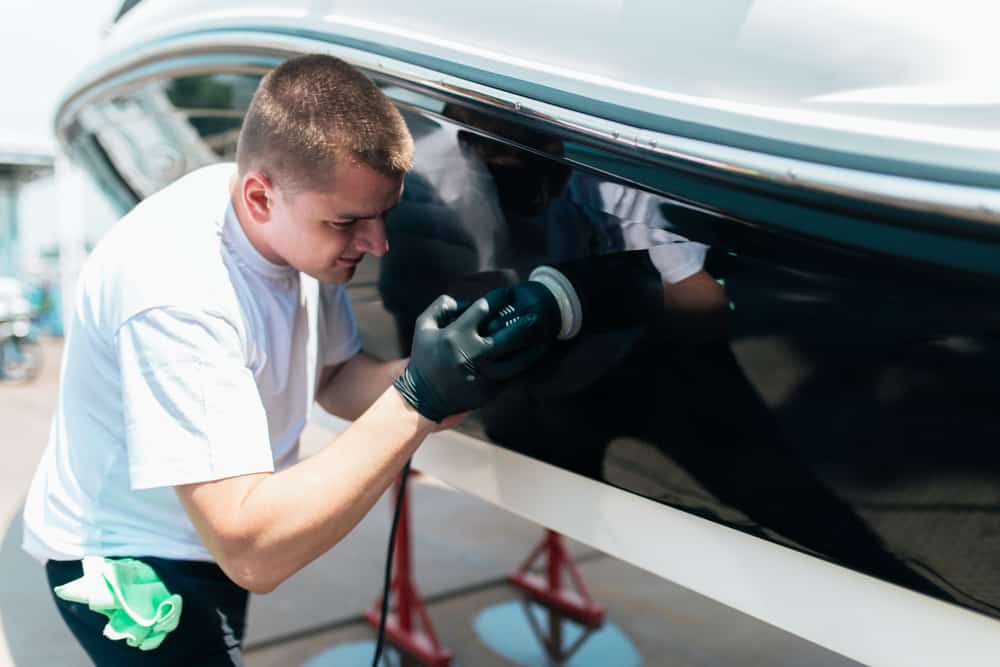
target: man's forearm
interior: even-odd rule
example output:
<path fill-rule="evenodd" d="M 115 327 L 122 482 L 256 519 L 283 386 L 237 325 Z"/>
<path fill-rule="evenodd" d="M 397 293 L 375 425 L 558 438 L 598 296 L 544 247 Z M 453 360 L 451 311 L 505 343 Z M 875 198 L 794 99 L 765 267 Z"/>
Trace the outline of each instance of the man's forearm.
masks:
<path fill-rule="evenodd" d="M 316 394 L 316 400 L 327 412 L 349 420 L 357 419 L 392 383 L 405 368 L 407 360 L 379 361 L 361 352 L 343 365 L 330 377 L 324 379 Z"/>
<path fill-rule="evenodd" d="M 729 300 L 725 289 L 710 275 L 704 271 L 700 271 L 677 283 L 664 285 L 664 306 L 669 324 L 662 329 L 673 340 L 679 342 L 699 343 L 729 337 Z"/>
<path fill-rule="evenodd" d="M 413 410 L 393 388 L 384 392 L 372 406 L 332 443 L 313 456 L 282 472 L 247 476 L 241 493 L 225 495 L 233 506 L 220 514 L 227 517 L 225 525 L 197 526 L 208 547 L 230 577 L 239 584 L 255 592 L 266 592 L 332 547 L 362 519 L 389 485 L 418 446 L 438 426 Z M 179 494 L 184 504 L 217 503 L 211 484 L 203 484 L 188 495 L 179 486 Z M 208 513 L 188 510 L 192 516 L 204 516 Z"/>

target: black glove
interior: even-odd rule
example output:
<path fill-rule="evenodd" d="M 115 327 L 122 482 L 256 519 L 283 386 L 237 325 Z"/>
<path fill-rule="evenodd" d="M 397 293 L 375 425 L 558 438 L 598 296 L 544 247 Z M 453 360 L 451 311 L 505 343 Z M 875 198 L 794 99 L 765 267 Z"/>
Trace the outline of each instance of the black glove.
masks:
<path fill-rule="evenodd" d="M 506 297 L 510 301 L 500 309 L 498 317 L 489 320 L 485 328 L 487 335 L 491 335 L 519 321 L 520 318 L 532 315 L 537 316 L 537 326 L 533 327 L 535 341 L 546 344 L 555 341 L 561 328 L 561 314 L 555 298 L 549 290 L 540 283 L 528 281 L 506 288 L 499 288 L 487 294 L 486 298 L 497 300 Z M 511 296 L 502 295 L 505 291 Z"/>
<path fill-rule="evenodd" d="M 636 327 L 670 325 L 664 303 L 663 282 L 658 271 L 650 259 L 648 250 L 637 250 L 551 263 L 570 283 L 580 304 L 580 320 L 583 328 L 576 331 L 580 335 L 608 332 Z M 541 324 L 546 328 L 551 320 L 562 323 L 562 316 L 549 317 L 549 309 L 556 303 L 539 294 L 538 283 L 532 280 L 515 284 L 518 278 L 513 270 L 495 270 L 464 276 L 449 285 L 448 292 L 462 298 L 481 294 L 492 287 L 515 289 L 515 314 L 544 307 Z M 499 323 L 491 322 L 490 327 L 498 327 Z"/>
<path fill-rule="evenodd" d="M 456 300 L 446 294 L 439 297 L 417 318 L 410 359 L 404 371 L 394 383 L 396 390 L 422 415 L 438 423 L 448 416 L 481 407 L 501 391 L 506 381 L 525 370 L 544 354 L 547 344 L 538 334 L 538 314 L 530 313 L 489 334 L 485 332 L 485 322 L 499 316 L 499 311 L 513 299 L 513 293 L 506 289 L 499 289 L 476 301 L 463 312 Z"/>

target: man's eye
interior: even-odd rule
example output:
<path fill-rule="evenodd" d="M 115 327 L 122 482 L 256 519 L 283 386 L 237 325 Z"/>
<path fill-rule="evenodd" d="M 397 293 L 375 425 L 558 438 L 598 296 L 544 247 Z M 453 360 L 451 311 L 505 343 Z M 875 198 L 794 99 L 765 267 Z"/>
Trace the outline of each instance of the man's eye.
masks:
<path fill-rule="evenodd" d="M 354 220 L 348 220 L 346 221 L 325 221 L 326 225 L 335 229 L 341 230 L 345 230 L 350 228 L 356 221 Z"/>

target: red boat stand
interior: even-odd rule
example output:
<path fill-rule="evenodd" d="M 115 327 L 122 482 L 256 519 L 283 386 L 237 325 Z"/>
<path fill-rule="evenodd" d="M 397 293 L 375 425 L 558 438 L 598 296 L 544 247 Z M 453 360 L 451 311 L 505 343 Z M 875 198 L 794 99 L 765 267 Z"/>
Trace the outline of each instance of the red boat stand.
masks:
<path fill-rule="evenodd" d="M 452 653 L 443 647 L 435 634 L 425 607 L 420 598 L 413 581 L 410 545 L 409 499 L 408 486 L 401 488 L 398 479 L 394 489 L 396 498 L 402 493 L 393 555 L 394 559 L 394 570 L 390 588 L 389 612 L 385 629 L 386 642 L 413 658 L 423 667 L 448 667 L 452 658 Z M 381 619 L 381 599 L 377 599 L 365 613 L 366 620 L 377 630 Z"/>
<path fill-rule="evenodd" d="M 574 562 L 559 533 L 546 529 L 545 537 L 516 572 L 508 577 L 510 583 L 549 610 L 549 634 L 542 638 L 551 658 L 564 659 L 576 649 L 581 642 L 576 642 L 568 651 L 562 648 L 561 622 L 563 617 L 570 618 L 592 631 L 602 625 L 605 611 L 589 594 Z M 545 577 L 529 572 L 536 561 L 543 556 L 547 557 Z M 562 569 L 567 570 L 576 590 L 562 587 Z M 588 631 L 580 639 L 588 636 Z M 533 620 L 533 616 L 529 615 L 529 620 Z"/>

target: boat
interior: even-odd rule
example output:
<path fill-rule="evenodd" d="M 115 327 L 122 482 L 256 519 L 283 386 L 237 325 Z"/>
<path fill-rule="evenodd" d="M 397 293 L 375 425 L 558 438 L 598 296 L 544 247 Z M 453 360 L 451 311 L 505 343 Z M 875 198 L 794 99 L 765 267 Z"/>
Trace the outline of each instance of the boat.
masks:
<path fill-rule="evenodd" d="M 788 2 L 625 3 L 605 0 L 584 3 L 306 2 L 126 2 L 96 57 L 66 93 L 55 119 L 58 140 L 122 212 L 195 167 L 233 158 L 242 115 L 262 75 L 289 56 L 320 52 L 340 57 L 365 71 L 402 111 L 416 142 L 416 162 L 401 203 L 386 223 L 391 253 L 364 262 L 349 289 L 366 351 L 388 359 L 406 354 L 415 316 L 437 295 L 527 278 L 539 265 L 577 266 L 615 286 L 621 318 L 560 345 L 537 374 L 452 430 L 425 442 L 413 466 L 468 493 L 866 665 L 995 665 L 1000 643 L 1000 308 L 1000 99 L 993 66 L 1000 49 L 981 10 L 944 5 L 912 11 L 911 3 Z M 617 261 L 647 257 L 663 281 L 663 313 L 639 313 Z"/>

